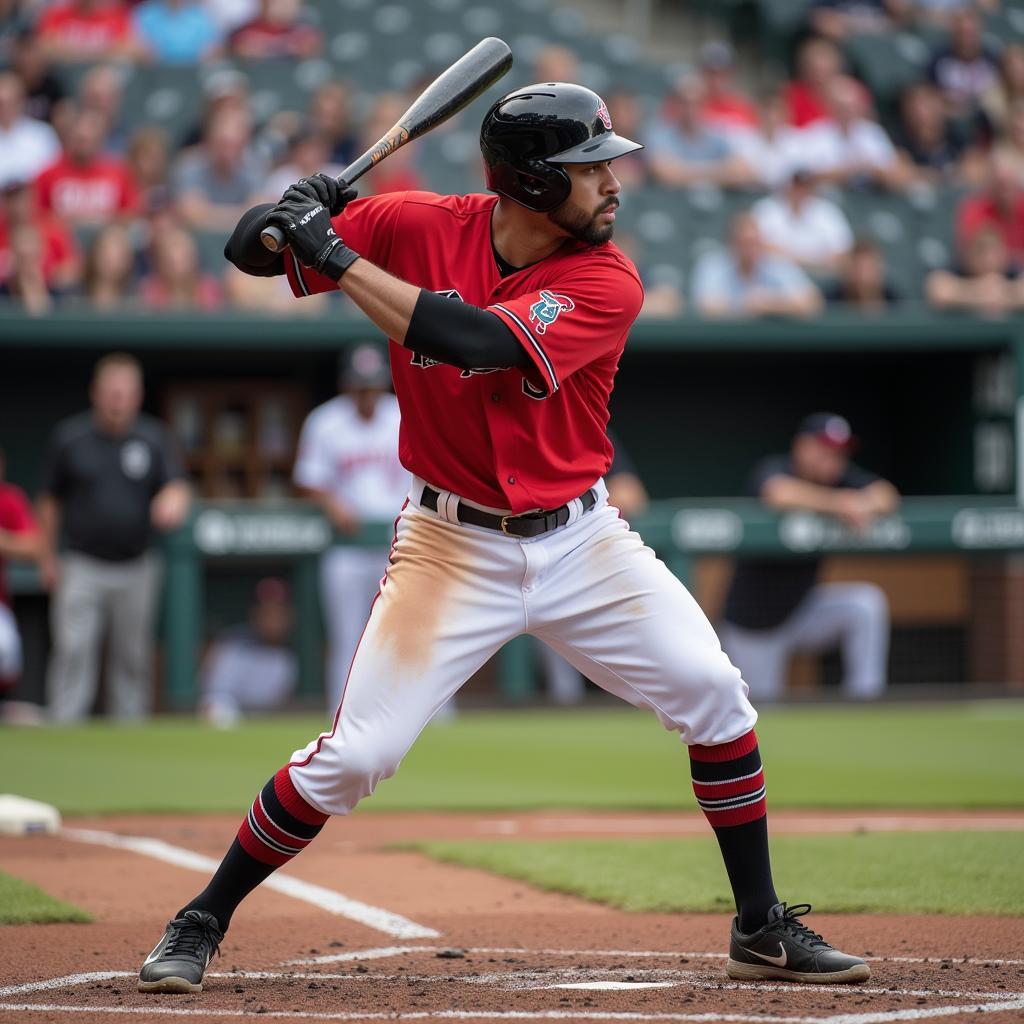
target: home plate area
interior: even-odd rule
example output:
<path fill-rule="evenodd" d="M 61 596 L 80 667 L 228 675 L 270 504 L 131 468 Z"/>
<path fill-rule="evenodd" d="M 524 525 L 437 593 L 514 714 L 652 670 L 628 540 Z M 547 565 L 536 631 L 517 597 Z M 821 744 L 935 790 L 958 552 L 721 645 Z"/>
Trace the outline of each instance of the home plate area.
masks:
<path fill-rule="evenodd" d="M 991 1022 L 1024 1020 L 1024 994 L 1018 966 L 995 962 L 919 960 L 873 962 L 874 977 L 866 985 L 836 986 L 731 982 L 725 975 L 722 954 L 669 952 L 466 949 L 415 946 L 352 951 L 260 972 L 210 969 L 203 994 L 193 996 L 139 995 L 134 971 L 101 971 L 0 988 L 0 1021 L 193 1018 L 210 1020 L 247 1018 L 356 1021 L 385 1020 L 753 1021 L 795 1024 L 869 1024 L 983 1014 Z"/>

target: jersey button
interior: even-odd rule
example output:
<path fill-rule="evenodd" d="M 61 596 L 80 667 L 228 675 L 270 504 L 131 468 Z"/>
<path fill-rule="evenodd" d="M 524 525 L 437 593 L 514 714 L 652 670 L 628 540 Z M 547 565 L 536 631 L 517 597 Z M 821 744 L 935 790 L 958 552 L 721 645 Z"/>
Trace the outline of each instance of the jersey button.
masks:
<path fill-rule="evenodd" d="M 500 397 L 499 393 L 495 392 L 490 395 L 492 402 L 496 403 L 500 401 Z"/>
<path fill-rule="evenodd" d="M 517 482 L 515 476 L 510 475 L 507 479 L 508 484 L 513 485 Z"/>

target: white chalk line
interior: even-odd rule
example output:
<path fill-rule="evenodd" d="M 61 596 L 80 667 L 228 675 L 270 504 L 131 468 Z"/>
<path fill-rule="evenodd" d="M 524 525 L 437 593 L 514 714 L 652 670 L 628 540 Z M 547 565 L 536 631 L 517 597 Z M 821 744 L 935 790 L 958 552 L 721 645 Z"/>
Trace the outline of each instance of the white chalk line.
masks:
<path fill-rule="evenodd" d="M 264 887 L 291 897 L 397 938 L 408 939 L 440 938 L 441 933 L 433 929 L 420 925 L 398 914 L 347 897 L 337 892 L 315 884 L 306 882 L 278 871 L 261 883 Z M 70 828 L 63 828 L 60 833 L 62 837 L 75 841 L 129 851 L 186 869 L 211 874 L 220 866 L 217 861 L 195 852 L 154 838 L 122 835 L 104 831 Z"/>
<path fill-rule="evenodd" d="M 998 1001 L 1005 1001 L 1009 994 L 1004 990 L 995 991 L 903 988 L 840 984 L 831 985 L 760 981 L 756 982 L 722 981 L 717 978 L 701 977 L 701 972 L 688 971 L 670 972 L 655 972 L 662 976 L 675 975 L 670 984 L 706 991 L 722 991 L 795 992 L 858 996 L 869 995 Z M 450 983 L 453 976 L 444 974 L 420 975 L 402 974 L 386 975 L 307 972 L 243 971 L 207 971 L 205 978 L 219 980 L 322 981 Z M 137 977 L 137 972 L 112 970 L 81 973 L 0 988 L 0 996 L 24 995 L 33 992 L 72 988 L 90 983 Z M 553 988 L 560 972 L 495 972 L 485 975 L 455 976 L 455 981 L 476 985 L 526 979 L 545 982 L 531 989 L 537 991 Z M 572 972 L 578 976 L 615 973 L 608 970 L 591 969 Z M 1011 993 L 1012 1000 L 1024 1006 L 1024 993 Z"/>
<path fill-rule="evenodd" d="M 619 957 L 644 959 L 649 958 L 677 958 L 723 960 L 728 958 L 728 953 L 721 952 L 580 949 L 535 949 L 492 947 L 474 947 L 463 950 L 468 954 L 488 954 L 519 955 Z M 299 966 L 381 959 L 413 953 L 434 952 L 444 947 L 436 946 L 396 946 L 366 949 L 284 961 L 285 966 Z M 1024 966 L 1024 959 L 964 957 L 863 956 L 866 961 L 895 963 L 968 965 L 989 964 L 1007 966 Z"/>
<path fill-rule="evenodd" d="M 772 1016 L 761 1014 L 697 1013 L 690 1014 L 552 1010 L 544 1011 L 499 1011 L 463 1010 L 358 1012 L 262 1011 L 259 1017 L 304 1020 L 366 1021 L 373 1020 L 549 1020 L 670 1021 L 702 1023 L 721 1021 L 739 1024 L 892 1024 L 897 1021 L 916 1020 L 967 1014 L 991 1013 L 1024 1008 L 1024 999 L 998 1002 L 908 1010 L 826 1016 Z M 169 1016 L 215 1018 L 239 1018 L 255 1015 L 253 1010 L 153 1007 L 84 1007 L 80 1005 L 0 1003 L 0 1011 L 64 1013 L 89 1013 L 152 1016 Z"/>

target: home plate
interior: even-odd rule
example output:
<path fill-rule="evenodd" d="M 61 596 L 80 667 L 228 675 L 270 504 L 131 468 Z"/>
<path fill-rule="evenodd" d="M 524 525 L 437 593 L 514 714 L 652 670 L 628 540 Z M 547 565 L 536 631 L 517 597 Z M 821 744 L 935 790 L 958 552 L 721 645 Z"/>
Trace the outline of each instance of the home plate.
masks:
<path fill-rule="evenodd" d="M 642 989 L 672 987 L 678 983 L 669 981 L 655 982 L 631 982 L 609 981 L 597 981 L 593 982 L 564 983 L 547 987 L 558 989 L 608 990 Z"/>

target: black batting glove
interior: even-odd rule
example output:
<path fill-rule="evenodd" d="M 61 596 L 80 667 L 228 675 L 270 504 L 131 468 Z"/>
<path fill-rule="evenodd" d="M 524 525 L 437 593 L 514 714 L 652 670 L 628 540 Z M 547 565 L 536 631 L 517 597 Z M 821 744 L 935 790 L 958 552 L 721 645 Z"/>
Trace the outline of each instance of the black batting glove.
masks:
<path fill-rule="evenodd" d="M 277 226 L 284 234 L 286 242 L 302 265 L 337 281 L 358 257 L 357 253 L 347 247 L 335 232 L 328 209 L 317 199 L 311 199 L 304 191 L 293 185 L 285 194 L 282 200 L 267 215 L 265 224 Z"/>
<path fill-rule="evenodd" d="M 352 200 L 358 197 L 358 192 L 342 179 L 337 179 L 321 173 L 301 179 L 287 190 L 294 191 L 323 204 L 333 218 L 338 216 Z"/>

